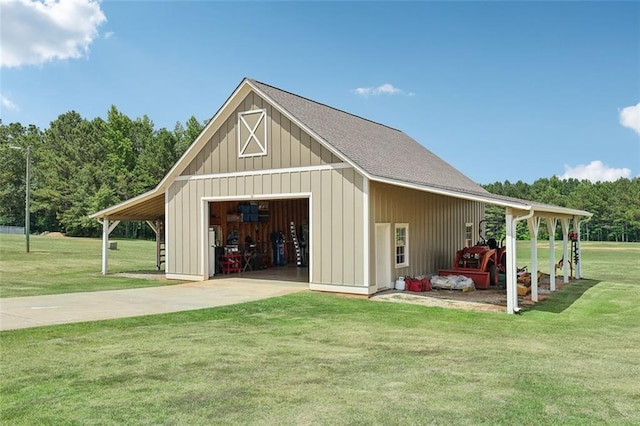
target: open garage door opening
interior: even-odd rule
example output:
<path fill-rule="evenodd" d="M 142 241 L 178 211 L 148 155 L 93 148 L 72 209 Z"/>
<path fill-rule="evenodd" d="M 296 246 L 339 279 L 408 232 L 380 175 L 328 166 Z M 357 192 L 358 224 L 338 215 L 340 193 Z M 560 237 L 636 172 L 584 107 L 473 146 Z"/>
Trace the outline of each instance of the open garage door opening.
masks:
<path fill-rule="evenodd" d="M 208 206 L 208 228 L 206 238 L 208 254 L 208 274 L 210 278 L 221 278 L 233 276 L 252 279 L 309 282 L 310 232 L 309 198 L 290 198 L 292 199 L 236 200 L 209 201 Z"/>

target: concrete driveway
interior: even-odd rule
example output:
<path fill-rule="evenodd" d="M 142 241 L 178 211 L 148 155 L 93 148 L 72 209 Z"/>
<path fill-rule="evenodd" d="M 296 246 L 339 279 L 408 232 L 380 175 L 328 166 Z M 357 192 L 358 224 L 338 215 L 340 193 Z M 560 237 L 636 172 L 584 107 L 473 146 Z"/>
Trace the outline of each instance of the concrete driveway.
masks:
<path fill-rule="evenodd" d="M 101 320 L 192 310 L 240 303 L 284 295 L 309 289 L 307 283 L 235 278 L 225 278 L 207 281 L 168 286 L 121 290 L 103 291 L 27 297 L 5 298 L 0 299 L 0 331 L 49 325 Z"/>

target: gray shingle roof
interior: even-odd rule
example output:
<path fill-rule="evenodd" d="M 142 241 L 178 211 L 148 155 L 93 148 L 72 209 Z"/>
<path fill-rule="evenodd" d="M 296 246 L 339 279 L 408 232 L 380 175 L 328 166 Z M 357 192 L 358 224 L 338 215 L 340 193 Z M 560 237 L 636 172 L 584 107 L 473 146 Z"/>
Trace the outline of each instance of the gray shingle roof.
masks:
<path fill-rule="evenodd" d="M 293 116 L 304 126 L 316 134 L 346 159 L 359 167 L 371 176 L 416 185 L 425 189 L 440 189 L 457 193 L 464 198 L 480 200 L 499 205 L 526 209 L 532 207 L 534 211 L 565 216 L 569 215 L 592 216 L 589 212 L 492 194 L 468 178 L 414 140 L 400 131 L 316 102 L 251 79 L 244 79 L 238 87 L 247 82 Z M 162 206 L 157 207 L 158 200 L 164 200 L 164 191 L 189 163 L 206 142 L 206 127 L 194 143 L 154 189 L 124 202 L 95 213 L 90 217 L 99 218 L 107 217 L 129 219 L 135 216 L 137 220 L 154 219 L 163 213 Z M 224 108 L 223 104 L 209 124 Z M 460 194 L 470 194 L 466 198 Z"/>
<path fill-rule="evenodd" d="M 358 166 L 370 175 L 419 185 L 483 195 L 488 194 L 486 190 L 403 132 L 285 91 L 257 81 L 248 79 L 252 84 L 320 137 L 346 158 Z"/>

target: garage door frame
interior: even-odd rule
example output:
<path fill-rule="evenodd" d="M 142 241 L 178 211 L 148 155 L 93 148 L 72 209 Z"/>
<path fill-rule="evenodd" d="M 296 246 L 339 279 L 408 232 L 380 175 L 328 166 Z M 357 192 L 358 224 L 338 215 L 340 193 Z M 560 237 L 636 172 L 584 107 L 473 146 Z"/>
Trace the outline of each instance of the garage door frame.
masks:
<path fill-rule="evenodd" d="M 300 192 L 298 193 L 264 194 L 256 195 L 248 195 L 242 196 L 238 195 L 230 196 L 208 196 L 200 198 L 200 223 L 198 232 L 201 256 L 201 268 L 200 272 L 203 281 L 209 279 L 208 233 L 209 223 L 209 203 L 213 202 L 230 201 L 236 201 L 240 202 L 249 201 L 299 199 L 308 199 L 309 225 L 309 239 L 308 243 L 309 251 L 308 265 L 309 271 L 309 284 L 313 275 L 313 250 L 314 246 L 313 235 L 313 198 L 311 192 Z"/>

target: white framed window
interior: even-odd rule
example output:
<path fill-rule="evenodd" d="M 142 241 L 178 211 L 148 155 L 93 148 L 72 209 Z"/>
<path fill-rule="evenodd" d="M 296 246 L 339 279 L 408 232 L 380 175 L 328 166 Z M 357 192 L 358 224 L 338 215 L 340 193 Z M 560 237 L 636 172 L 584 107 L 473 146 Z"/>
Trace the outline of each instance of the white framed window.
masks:
<path fill-rule="evenodd" d="M 473 244 L 473 223 L 466 223 L 465 226 L 465 247 L 471 247 Z"/>
<path fill-rule="evenodd" d="M 266 109 L 261 109 L 242 112 L 238 113 L 238 154 L 240 158 L 259 156 L 267 156 L 267 116 Z"/>
<path fill-rule="evenodd" d="M 408 233 L 409 225 L 405 223 L 399 223 L 395 225 L 395 264 L 396 268 L 405 267 L 409 266 L 409 248 Z"/>

